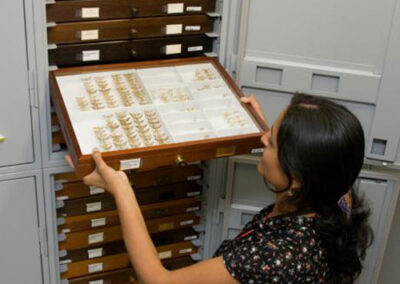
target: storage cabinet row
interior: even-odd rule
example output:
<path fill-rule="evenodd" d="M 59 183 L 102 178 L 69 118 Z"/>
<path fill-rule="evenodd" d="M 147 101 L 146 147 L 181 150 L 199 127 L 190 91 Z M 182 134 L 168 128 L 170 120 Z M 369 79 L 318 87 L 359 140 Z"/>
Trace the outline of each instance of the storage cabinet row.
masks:
<path fill-rule="evenodd" d="M 112 196 L 100 188 L 87 186 L 72 174 L 59 174 L 54 177 L 54 186 L 56 202 L 59 260 L 62 283 L 110 283 L 114 284 L 127 283 L 135 283 L 136 279 L 130 264 L 128 255 L 124 244 L 116 206 Z M 201 196 L 203 189 L 201 183 L 203 175 L 202 169 L 197 165 L 191 165 L 181 168 L 172 168 L 142 172 L 132 172 L 128 174 L 147 226 L 148 231 L 159 255 L 166 268 L 174 269 L 189 265 L 201 258 L 204 221 L 202 215 L 202 203 Z"/>

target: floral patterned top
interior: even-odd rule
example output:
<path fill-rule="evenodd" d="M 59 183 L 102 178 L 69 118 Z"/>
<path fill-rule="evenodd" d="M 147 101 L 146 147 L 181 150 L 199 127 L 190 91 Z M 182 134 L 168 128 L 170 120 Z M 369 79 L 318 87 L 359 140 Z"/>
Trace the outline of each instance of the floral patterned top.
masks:
<path fill-rule="evenodd" d="M 316 229 L 316 224 L 315 217 L 284 216 L 268 217 L 268 215 L 272 210 L 272 205 L 260 211 L 244 228 L 242 232 L 233 240 L 225 240 L 215 254 L 215 256 L 222 256 L 226 267 L 230 274 L 242 284 L 281 283 L 289 284 L 308 283 L 328 283 L 329 269 L 326 252 L 323 248 Z"/>

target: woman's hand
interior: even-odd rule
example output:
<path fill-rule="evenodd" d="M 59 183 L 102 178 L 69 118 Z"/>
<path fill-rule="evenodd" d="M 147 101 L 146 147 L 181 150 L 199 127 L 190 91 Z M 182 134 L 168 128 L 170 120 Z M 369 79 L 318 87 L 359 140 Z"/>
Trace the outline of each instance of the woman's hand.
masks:
<path fill-rule="evenodd" d="M 269 126 L 263 111 L 261 107 L 257 101 L 254 95 L 250 95 L 249 97 L 242 97 L 240 98 L 241 102 L 249 104 L 254 108 L 256 112 L 264 121 L 268 127 L 270 127 Z"/>
<path fill-rule="evenodd" d="M 128 178 L 123 171 L 117 171 L 107 165 L 102 158 L 100 153 L 98 149 L 93 149 L 92 156 L 95 162 L 96 167 L 94 171 L 88 175 L 83 178 L 84 184 L 90 186 L 94 186 L 105 189 L 114 196 L 119 193 L 127 189 L 131 190 L 131 186 Z M 73 168 L 72 160 L 70 156 L 66 156 L 65 159 L 69 165 Z"/>

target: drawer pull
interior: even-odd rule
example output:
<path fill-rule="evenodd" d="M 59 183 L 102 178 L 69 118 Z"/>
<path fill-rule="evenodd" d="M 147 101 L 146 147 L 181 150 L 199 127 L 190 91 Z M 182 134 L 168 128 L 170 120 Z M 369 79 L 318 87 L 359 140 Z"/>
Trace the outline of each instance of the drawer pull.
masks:
<path fill-rule="evenodd" d="M 5 141 L 6 139 L 6 137 L 4 135 L 0 134 L 0 143 Z"/>
<path fill-rule="evenodd" d="M 137 57 L 137 53 L 136 50 L 131 49 L 131 53 L 132 57 Z"/>
<path fill-rule="evenodd" d="M 131 9 L 132 15 L 134 16 L 138 14 L 138 9 L 134 7 L 134 8 Z"/>
<path fill-rule="evenodd" d="M 186 166 L 187 164 L 187 163 L 183 158 L 181 155 L 177 155 L 175 162 L 177 166 Z"/>
<path fill-rule="evenodd" d="M 132 28 L 130 32 L 131 32 L 131 37 L 136 37 L 137 35 L 137 30 L 133 28 Z"/>

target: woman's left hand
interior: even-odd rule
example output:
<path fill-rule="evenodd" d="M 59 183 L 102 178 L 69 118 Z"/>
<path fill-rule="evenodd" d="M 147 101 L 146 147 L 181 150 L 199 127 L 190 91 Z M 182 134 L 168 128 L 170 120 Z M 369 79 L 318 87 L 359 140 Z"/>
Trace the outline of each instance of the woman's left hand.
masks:
<path fill-rule="evenodd" d="M 114 196 L 120 192 L 126 190 L 127 188 L 131 189 L 131 185 L 127 176 L 123 171 L 117 171 L 107 165 L 102 158 L 100 153 L 98 149 L 94 149 L 92 153 L 96 168 L 93 172 L 83 178 L 84 184 L 90 186 L 94 186 L 105 189 Z M 69 165 L 73 168 L 73 164 L 70 156 L 68 154 L 65 159 Z"/>

